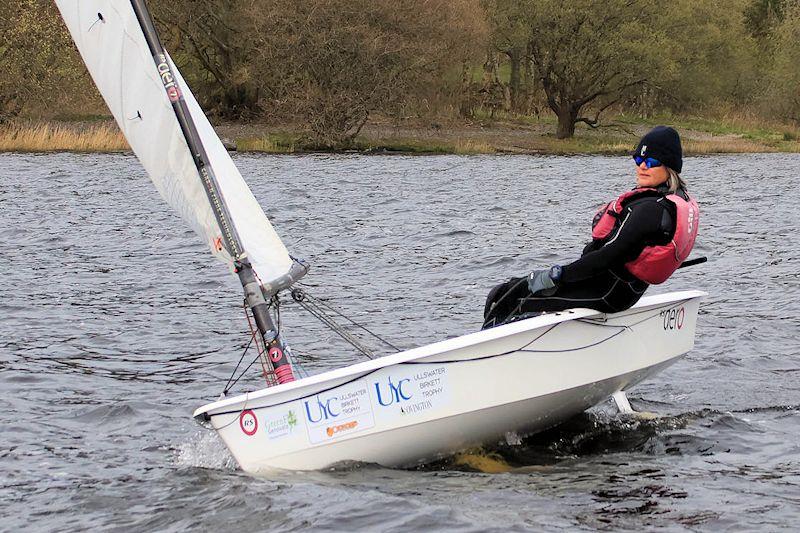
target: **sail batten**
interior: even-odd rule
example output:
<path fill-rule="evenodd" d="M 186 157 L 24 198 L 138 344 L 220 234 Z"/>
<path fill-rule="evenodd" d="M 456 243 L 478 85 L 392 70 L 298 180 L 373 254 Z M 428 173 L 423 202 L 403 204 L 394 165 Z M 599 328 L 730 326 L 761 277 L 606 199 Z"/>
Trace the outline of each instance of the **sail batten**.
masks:
<path fill-rule="evenodd" d="M 287 277 L 294 262 L 230 157 L 172 60 L 159 44 L 155 49 L 145 36 L 143 16 L 149 17 L 146 12 L 137 14 L 134 2 L 123 0 L 56 0 L 57 5 L 91 75 L 121 130 L 160 194 L 198 234 L 216 257 L 224 261 L 233 269 L 235 260 L 247 258 L 262 285 Z M 173 101 L 181 99 L 183 104 L 173 109 Z"/>

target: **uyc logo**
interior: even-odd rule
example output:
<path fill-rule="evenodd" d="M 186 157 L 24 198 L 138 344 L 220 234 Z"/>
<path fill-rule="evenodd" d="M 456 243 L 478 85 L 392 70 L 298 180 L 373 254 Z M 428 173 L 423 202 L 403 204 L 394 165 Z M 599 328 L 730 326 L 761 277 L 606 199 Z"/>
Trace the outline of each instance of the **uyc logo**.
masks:
<path fill-rule="evenodd" d="M 312 423 L 316 423 L 338 417 L 341 413 L 341 411 L 334 411 L 334 407 L 338 400 L 338 396 L 329 397 L 324 403 L 317 395 L 313 400 L 307 400 L 304 402 L 307 419 Z M 330 405 L 334 401 L 334 406 Z M 310 406 L 315 403 L 314 407 Z M 314 413 L 312 416 L 312 410 Z"/>
<path fill-rule="evenodd" d="M 386 394 L 382 393 L 381 382 L 376 382 L 374 383 L 378 401 L 382 406 L 388 406 L 394 403 L 399 403 L 402 401 L 409 400 L 412 396 L 411 392 L 406 392 L 403 388 L 406 384 L 410 383 L 410 379 L 405 378 L 400 380 L 395 384 L 390 376 L 388 379 L 388 388 Z"/>

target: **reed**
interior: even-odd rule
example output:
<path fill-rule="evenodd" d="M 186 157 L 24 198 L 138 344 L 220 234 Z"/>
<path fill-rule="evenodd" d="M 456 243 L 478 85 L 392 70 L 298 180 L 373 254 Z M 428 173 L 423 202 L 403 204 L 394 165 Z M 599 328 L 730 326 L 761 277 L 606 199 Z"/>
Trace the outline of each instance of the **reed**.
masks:
<path fill-rule="evenodd" d="M 725 135 L 719 137 L 711 136 L 704 138 L 683 138 L 683 145 L 684 153 L 688 155 L 731 153 L 792 152 L 800 152 L 800 143 L 790 135 L 783 136 L 779 139 L 755 139 L 744 136 L 730 135 Z M 636 138 L 625 139 L 599 136 L 595 137 L 587 137 L 577 136 L 572 139 L 558 140 L 552 137 L 543 136 L 530 140 L 530 148 L 534 151 L 545 153 L 562 155 L 577 154 L 625 154 L 630 153 L 636 142 Z"/>
<path fill-rule="evenodd" d="M 562 155 L 577 154 L 622 154 L 629 153 L 635 145 L 635 140 L 631 139 L 612 136 L 577 136 L 570 139 L 559 139 L 546 135 L 534 136 L 529 141 L 532 151 L 543 153 Z"/>
<path fill-rule="evenodd" d="M 377 135 L 364 135 L 349 149 L 367 152 L 394 152 L 414 154 L 481 154 L 504 153 L 544 153 L 561 155 L 578 154 L 628 154 L 639 137 L 613 130 L 588 132 L 580 131 L 574 138 L 559 140 L 549 134 L 531 130 L 527 135 L 519 135 L 518 128 L 507 129 L 499 128 L 484 130 L 466 129 L 431 133 L 426 129 L 415 130 L 404 129 L 400 135 L 384 131 Z M 101 122 L 50 122 L 18 121 L 0 125 L 0 151 L 48 152 L 59 151 L 90 152 L 113 152 L 130 150 L 127 143 L 115 124 L 105 120 Z M 733 129 L 727 126 L 713 123 L 703 124 L 696 118 L 694 133 L 683 136 L 685 154 L 779 152 L 800 152 L 800 132 L 792 128 Z M 236 139 L 237 150 L 244 152 L 293 153 L 320 150 L 306 142 L 301 133 L 292 131 L 268 132 L 256 132 Z M 677 122 L 678 131 L 691 129 Z"/>
<path fill-rule="evenodd" d="M 115 152 L 129 150 L 128 144 L 116 125 L 110 123 L 88 124 L 31 123 L 19 122 L 11 122 L 0 126 L 0 151 L 37 152 L 69 151 L 78 152 Z"/>
<path fill-rule="evenodd" d="M 740 137 L 727 137 L 719 139 L 692 139 L 684 140 L 683 144 L 684 152 L 688 154 L 738 153 L 773 152 L 781 149 L 774 143 L 760 142 Z M 798 151 L 796 147 L 794 151 Z"/>
<path fill-rule="evenodd" d="M 456 140 L 453 145 L 453 153 L 458 154 L 463 154 L 467 155 L 472 154 L 493 154 L 499 150 L 488 142 L 473 140 Z"/>
<path fill-rule="evenodd" d="M 248 137 L 236 139 L 236 150 L 242 152 L 288 153 L 295 153 L 299 148 L 295 138 L 288 135 L 280 135 L 273 134 L 269 135 L 256 137 Z"/>
<path fill-rule="evenodd" d="M 359 138 L 355 146 L 361 151 L 373 153 L 396 153 L 419 154 L 449 154 L 456 153 L 453 144 L 447 142 L 442 140 L 432 139 L 426 136 L 421 136 L 416 138 L 406 137 Z"/>

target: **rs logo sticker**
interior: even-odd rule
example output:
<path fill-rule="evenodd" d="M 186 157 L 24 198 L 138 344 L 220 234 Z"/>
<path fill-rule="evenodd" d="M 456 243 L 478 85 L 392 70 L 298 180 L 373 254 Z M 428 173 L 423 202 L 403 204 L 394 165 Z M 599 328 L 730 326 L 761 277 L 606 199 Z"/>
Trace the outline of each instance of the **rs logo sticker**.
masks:
<path fill-rule="evenodd" d="M 249 436 L 253 436 L 256 432 L 258 428 L 258 421 L 255 413 L 249 409 L 244 411 L 240 414 L 239 421 L 240 427 L 243 432 L 244 433 Z"/>

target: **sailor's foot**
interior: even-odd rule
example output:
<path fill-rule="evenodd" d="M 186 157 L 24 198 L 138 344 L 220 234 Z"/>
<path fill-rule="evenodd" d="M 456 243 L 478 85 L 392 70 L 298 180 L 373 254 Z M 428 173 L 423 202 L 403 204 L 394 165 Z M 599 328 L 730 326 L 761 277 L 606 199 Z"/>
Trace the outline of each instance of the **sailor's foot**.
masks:
<path fill-rule="evenodd" d="M 638 420 L 647 421 L 657 419 L 661 417 L 659 414 L 651 412 L 644 412 L 634 411 L 630 416 Z"/>
<path fill-rule="evenodd" d="M 484 451 L 481 447 L 469 450 L 462 451 L 454 456 L 454 464 L 459 466 L 466 467 L 485 473 L 502 473 L 511 471 L 513 468 L 498 454 Z"/>

